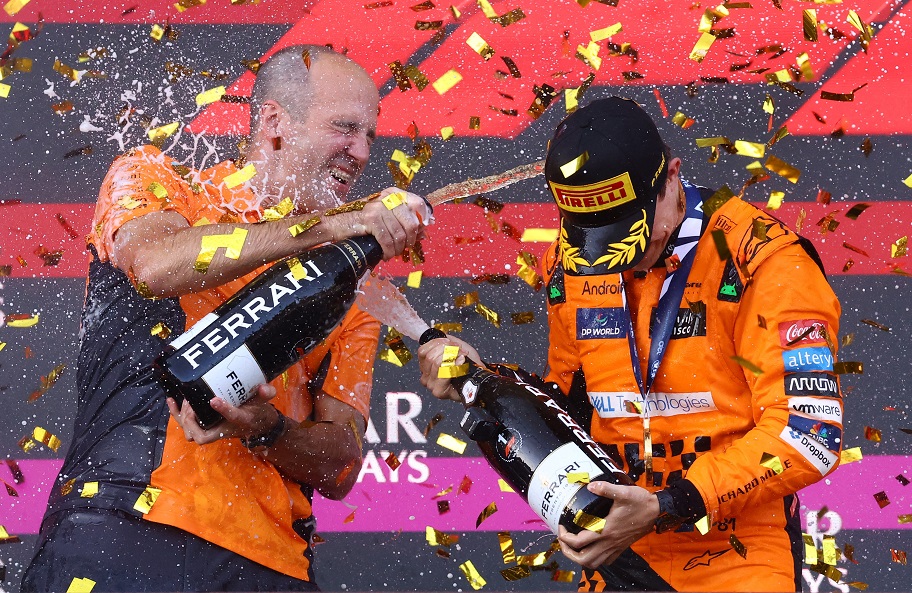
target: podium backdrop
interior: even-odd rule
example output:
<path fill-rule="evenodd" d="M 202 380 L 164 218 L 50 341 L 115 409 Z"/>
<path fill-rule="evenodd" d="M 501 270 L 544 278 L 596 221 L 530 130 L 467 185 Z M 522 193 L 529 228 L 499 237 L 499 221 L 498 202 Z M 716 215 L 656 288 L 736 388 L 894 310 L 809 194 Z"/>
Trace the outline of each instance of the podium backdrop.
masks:
<path fill-rule="evenodd" d="M 800 494 L 806 531 L 820 548 L 823 535 L 834 535 L 837 547 L 854 546 L 854 561 L 839 560 L 840 584 L 805 569 L 807 591 L 849 590 L 849 582 L 864 582 L 877 591 L 908 590 L 912 575 L 904 557 L 912 548 L 903 515 L 912 514 L 912 419 L 909 415 L 910 261 L 901 246 L 912 229 L 912 97 L 909 90 L 912 11 L 905 1 L 847 0 L 841 3 L 753 0 L 723 7 L 684 0 L 665 2 L 546 0 L 449 1 L 280 0 L 35 0 L 9 3 L 0 16 L 13 53 L 4 54 L 0 97 L 0 309 L 7 317 L 0 334 L 0 456 L 17 460 L 24 481 L 17 481 L 10 466 L 0 462 L 0 524 L 21 542 L 0 544 L 7 575 L 0 588 L 15 592 L 32 549 L 49 489 L 70 440 L 75 401 L 74 371 L 87 259 L 84 245 L 98 188 L 110 161 L 127 148 L 148 142 L 147 129 L 177 123 L 164 145 L 174 158 L 194 167 L 237 156 L 236 144 L 248 131 L 247 103 L 254 75 L 243 65 L 293 43 L 331 44 L 364 66 L 382 91 L 382 112 L 371 164 L 354 193 L 364 195 L 393 184 L 388 164 L 397 150 L 411 158 L 419 141 L 428 142 L 434 155 L 415 175 L 410 189 L 422 193 L 452 182 L 495 173 L 543 158 L 547 140 L 581 84 L 595 74 L 579 102 L 615 94 L 635 99 L 653 116 L 692 182 L 739 191 L 758 169 L 763 174 L 744 191 L 744 199 L 764 205 L 778 191 L 784 197 L 776 215 L 815 242 L 843 308 L 841 361 L 864 363 L 864 373 L 841 375 L 845 398 L 845 448 L 860 447 L 863 457 Z M 462 455 L 436 444 L 440 433 L 461 437 L 458 404 L 434 401 L 418 382 L 415 360 L 400 367 L 378 359 L 364 465 L 358 483 L 344 502 L 318 500 L 318 580 L 326 590 L 468 590 L 459 566 L 470 559 L 491 590 L 574 589 L 574 583 L 552 581 L 576 568 L 557 553 L 524 580 L 505 581 L 497 532 L 510 532 L 518 555 L 544 552 L 554 540 L 516 494 L 500 491 L 496 477 L 471 443 Z M 547 243 L 519 241 L 524 230 L 556 228 L 556 211 L 540 177 L 487 196 L 505 206 L 498 212 L 468 202 L 438 208 L 420 287 L 407 289 L 408 298 L 427 321 L 461 323 L 464 335 L 487 357 L 541 372 L 545 353 L 544 296 L 516 275 L 520 250 L 540 256 Z M 455 308 L 454 297 L 473 291 L 502 318 L 499 329 L 470 308 Z M 42 444 L 26 452 L 17 444 L 40 426 L 63 442 L 56 452 Z M 461 538 L 441 553 L 424 538 L 428 526 Z M 790 179 L 763 167 L 773 155 L 801 172 Z M 402 286 L 412 267 L 399 261 L 384 268 Z M 197 95 L 222 85 L 221 100 L 198 106 Z M 481 274 L 507 274 L 507 284 L 470 283 Z M 487 60 L 467 42 L 474 33 L 494 52 Z M 448 90 L 433 84 L 453 70 L 462 78 Z M 533 322 L 514 326 L 510 314 L 532 312 Z M 498 511 L 476 528 L 479 514 L 493 501 Z M 704 146 L 717 136 L 739 149 Z M 392 452 L 402 464 L 394 471 L 386 460 Z"/>

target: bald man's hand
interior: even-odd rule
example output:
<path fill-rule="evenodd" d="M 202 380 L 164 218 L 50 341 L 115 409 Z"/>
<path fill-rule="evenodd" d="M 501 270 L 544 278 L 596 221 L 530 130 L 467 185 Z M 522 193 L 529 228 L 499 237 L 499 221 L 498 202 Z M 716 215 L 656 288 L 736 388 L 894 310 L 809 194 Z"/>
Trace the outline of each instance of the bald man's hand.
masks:
<path fill-rule="evenodd" d="M 372 235 L 382 247 L 385 261 L 401 255 L 406 247 L 412 248 L 417 241 L 423 238 L 425 227 L 432 222 L 432 213 L 426 201 L 418 195 L 395 188 L 387 188 L 381 192 L 379 197 L 368 202 L 362 210 L 324 217 L 323 222 L 331 224 L 334 241 L 355 236 Z M 397 196 L 383 201 L 394 194 Z"/>

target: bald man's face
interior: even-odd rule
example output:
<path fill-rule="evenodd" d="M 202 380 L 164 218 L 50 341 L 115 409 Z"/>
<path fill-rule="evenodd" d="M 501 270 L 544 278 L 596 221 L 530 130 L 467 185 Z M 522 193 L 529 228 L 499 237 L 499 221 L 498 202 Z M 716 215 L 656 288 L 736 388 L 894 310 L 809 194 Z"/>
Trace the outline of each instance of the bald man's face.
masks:
<path fill-rule="evenodd" d="M 375 138 L 379 100 L 378 92 L 373 82 L 360 68 L 340 57 L 324 56 L 312 64 L 310 71 L 310 90 L 312 97 L 309 109 L 303 117 L 294 117 L 282 139 L 282 149 L 273 154 L 284 161 L 288 185 L 296 187 L 307 202 L 298 205 L 308 210 L 322 209 L 337 205 L 344 200 L 351 187 L 366 167 L 370 153 L 370 148 Z"/>

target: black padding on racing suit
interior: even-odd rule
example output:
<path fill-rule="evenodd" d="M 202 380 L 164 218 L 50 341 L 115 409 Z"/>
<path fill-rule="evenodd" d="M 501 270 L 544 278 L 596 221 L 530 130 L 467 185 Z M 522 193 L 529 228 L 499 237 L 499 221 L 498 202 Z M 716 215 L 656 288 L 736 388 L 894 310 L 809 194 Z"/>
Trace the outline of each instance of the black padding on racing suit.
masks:
<path fill-rule="evenodd" d="M 804 563 L 804 545 L 801 522 L 799 511 L 800 504 L 796 493 L 783 498 L 785 515 L 787 518 L 785 529 L 789 537 L 794 569 L 795 591 L 799 592 L 803 590 L 802 574 Z"/>
<path fill-rule="evenodd" d="M 654 592 L 663 591 L 674 591 L 670 584 L 654 571 L 643 558 L 628 548 L 610 565 L 602 564 L 595 571 L 583 568 L 579 591 L 650 591 Z M 600 581 L 604 581 L 605 586 L 596 588 L 596 584 Z M 597 572 L 598 576 L 593 575 Z"/>
<path fill-rule="evenodd" d="M 176 335 L 185 329 L 186 317 L 177 298 L 147 299 L 139 295 L 125 273 L 109 262 L 101 262 L 91 246 L 91 257 L 85 306 L 82 317 L 76 379 L 79 399 L 72 440 L 58 478 L 51 492 L 47 516 L 64 509 L 89 508 L 115 509 L 135 515 L 140 515 L 132 506 L 150 481 L 151 475 L 161 462 L 169 413 L 164 392 L 152 373 L 152 364 L 164 351 L 166 342 L 152 333 L 152 327 L 161 322 Z M 80 497 L 80 488 L 69 488 L 69 495 L 62 494 L 61 487 L 74 478 L 76 483 L 99 482 L 99 493 L 90 498 Z"/>

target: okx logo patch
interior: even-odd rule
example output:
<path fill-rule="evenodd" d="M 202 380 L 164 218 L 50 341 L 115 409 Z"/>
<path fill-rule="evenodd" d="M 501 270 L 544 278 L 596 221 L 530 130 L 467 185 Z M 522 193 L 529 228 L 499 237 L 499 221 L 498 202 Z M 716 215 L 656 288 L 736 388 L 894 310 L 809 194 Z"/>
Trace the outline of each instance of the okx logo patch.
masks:
<path fill-rule="evenodd" d="M 627 334 L 627 325 L 622 308 L 579 308 L 576 316 L 577 336 L 578 340 L 625 338 Z"/>

